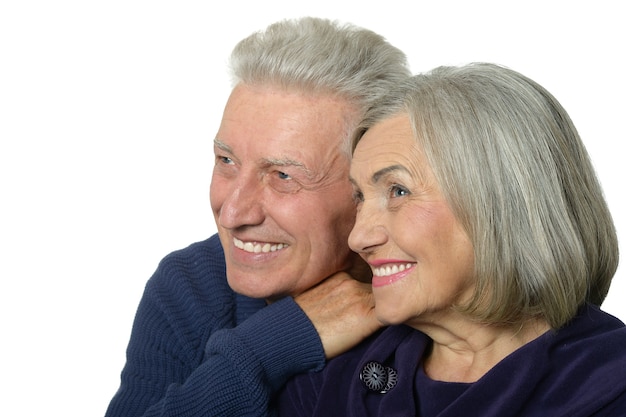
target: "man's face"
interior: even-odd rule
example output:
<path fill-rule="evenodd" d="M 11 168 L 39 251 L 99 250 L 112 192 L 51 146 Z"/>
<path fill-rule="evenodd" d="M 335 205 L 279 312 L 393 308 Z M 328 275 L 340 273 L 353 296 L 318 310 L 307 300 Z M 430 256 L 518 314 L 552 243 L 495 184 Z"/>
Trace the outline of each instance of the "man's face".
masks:
<path fill-rule="evenodd" d="M 235 291 L 251 297 L 273 300 L 285 295 L 295 296 L 332 274 L 349 266 L 352 254 L 346 243 L 355 218 L 355 207 L 352 197 L 352 187 L 348 179 L 349 161 L 342 147 L 347 122 L 356 114 L 343 100 L 322 95 L 307 95 L 239 84 L 233 91 L 226 105 L 220 127 L 215 140 L 215 162 L 211 186 L 211 204 L 226 259 L 228 282 Z"/>

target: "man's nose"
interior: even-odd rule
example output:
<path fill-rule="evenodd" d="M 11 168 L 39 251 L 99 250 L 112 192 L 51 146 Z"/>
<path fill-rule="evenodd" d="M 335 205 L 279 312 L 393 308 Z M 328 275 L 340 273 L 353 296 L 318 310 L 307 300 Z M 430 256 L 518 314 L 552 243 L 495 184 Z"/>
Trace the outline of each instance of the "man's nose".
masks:
<path fill-rule="evenodd" d="M 243 178 L 232 185 L 233 189 L 229 192 L 224 201 L 220 210 L 218 221 L 222 227 L 230 229 L 261 224 L 265 217 L 265 213 L 262 185 L 261 181 L 251 178 Z"/>

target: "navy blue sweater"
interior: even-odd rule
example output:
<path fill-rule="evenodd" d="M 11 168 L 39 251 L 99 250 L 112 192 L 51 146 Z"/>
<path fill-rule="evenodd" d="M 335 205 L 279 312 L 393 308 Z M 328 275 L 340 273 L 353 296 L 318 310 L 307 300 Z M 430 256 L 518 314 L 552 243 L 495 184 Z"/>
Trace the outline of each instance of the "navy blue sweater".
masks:
<path fill-rule="evenodd" d="M 302 372 L 321 369 L 325 362 L 323 346 L 311 322 L 290 297 L 266 307 L 264 302 L 235 294 L 227 284 L 223 251 L 218 238 L 216 234 L 207 240 L 172 253 L 163 259 L 147 284 L 136 315 L 127 351 L 127 360 L 121 375 L 121 384 L 109 406 L 105 417 L 168 416 L 271 416 L 268 407 L 272 396 L 290 376 Z"/>

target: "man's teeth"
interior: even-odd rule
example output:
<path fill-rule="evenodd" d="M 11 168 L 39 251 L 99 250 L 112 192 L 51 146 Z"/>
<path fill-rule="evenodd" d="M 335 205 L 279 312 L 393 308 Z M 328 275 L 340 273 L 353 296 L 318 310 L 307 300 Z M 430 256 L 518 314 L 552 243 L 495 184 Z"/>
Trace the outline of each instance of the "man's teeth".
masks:
<path fill-rule="evenodd" d="M 373 275 L 378 277 L 382 277 L 392 275 L 410 268 L 414 266 L 414 264 L 408 263 L 407 264 L 403 264 L 390 266 L 386 266 L 378 268 L 373 268 Z"/>
<path fill-rule="evenodd" d="M 281 243 L 275 244 L 266 243 L 262 244 L 260 243 L 244 242 L 238 239 L 234 238 L 233 239 L 235 247 L 251 253 L 265 253 L 274 252 L 282 249 L 287 247 L 289 245 Z"/>

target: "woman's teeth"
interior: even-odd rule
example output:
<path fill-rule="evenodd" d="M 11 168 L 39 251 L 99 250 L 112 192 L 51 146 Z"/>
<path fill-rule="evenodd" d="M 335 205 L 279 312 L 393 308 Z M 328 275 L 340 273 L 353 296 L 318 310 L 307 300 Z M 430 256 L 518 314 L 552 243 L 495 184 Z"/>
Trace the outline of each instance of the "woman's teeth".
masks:
<path fill-rule="evenodd" d="M 375 276 L 382 277 L 392 275 L 410 268 L 416 264 L 408 263 L 407 264 L 403 264 L 390 266 L 390 265 L 377 268 L 373 268 L 373 275 Z"/>

